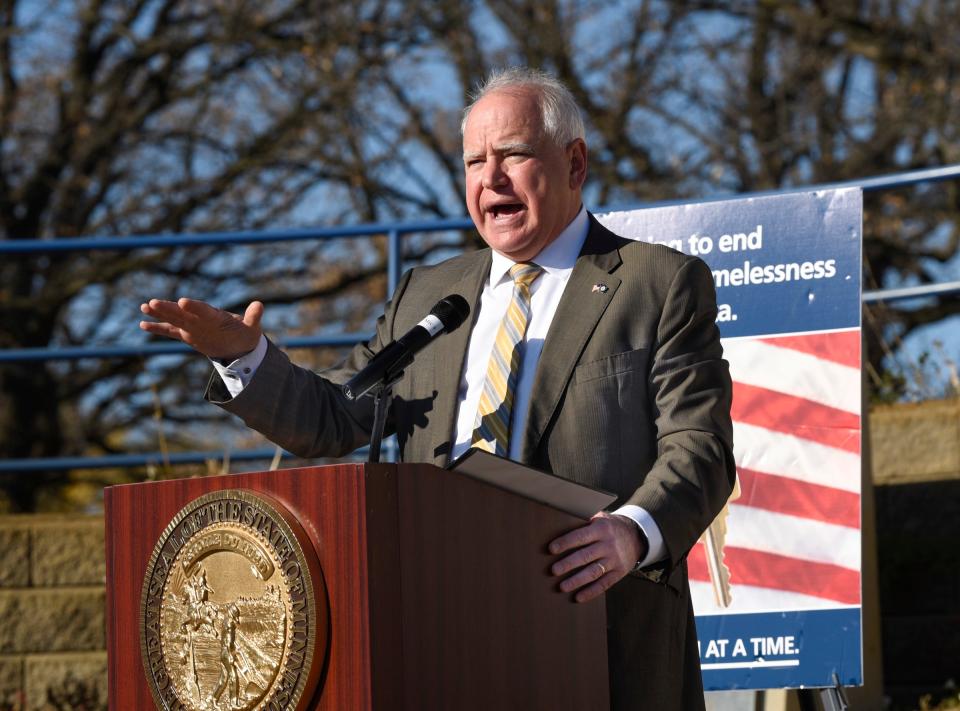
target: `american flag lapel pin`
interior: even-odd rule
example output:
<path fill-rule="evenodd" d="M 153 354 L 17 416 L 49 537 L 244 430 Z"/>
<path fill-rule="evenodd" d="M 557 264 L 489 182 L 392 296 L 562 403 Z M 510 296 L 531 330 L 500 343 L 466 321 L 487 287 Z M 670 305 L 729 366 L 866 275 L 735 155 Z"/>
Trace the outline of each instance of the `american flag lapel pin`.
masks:
<path fill-rule="evenodd" d="M 598 293 L 596 292 L 605 293 L 608 291 L 608 286 L 603 283 L 595 283 L 592 288 L 592 293 Z"/>

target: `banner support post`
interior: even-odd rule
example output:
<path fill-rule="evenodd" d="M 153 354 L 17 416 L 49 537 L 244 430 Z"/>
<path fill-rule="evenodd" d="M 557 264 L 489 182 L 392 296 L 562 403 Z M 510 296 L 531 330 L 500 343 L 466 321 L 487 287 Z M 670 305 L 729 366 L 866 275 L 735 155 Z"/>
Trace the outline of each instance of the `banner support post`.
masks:
<path fill-rule="evenodd" d="M 845 695 L 838 676 L 833 673 L 834 686 L 820 689 L 801 689 L 798 693 L 801 711 L 849 711 L 850 707 Z M 816 702 L 819 696 L 819 704 Z"/>

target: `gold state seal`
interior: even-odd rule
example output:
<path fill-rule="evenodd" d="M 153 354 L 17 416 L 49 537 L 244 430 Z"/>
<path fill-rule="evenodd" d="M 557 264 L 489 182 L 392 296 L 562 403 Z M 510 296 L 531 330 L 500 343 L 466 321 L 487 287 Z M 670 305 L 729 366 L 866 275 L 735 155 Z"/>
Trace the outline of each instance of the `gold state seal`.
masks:
<path fill-rule="evenodd" d="M 245 711 L 301 708 L 310 700 L 322 666 L 328 631 L 326 592 L 314 548 L 295 518 L 276 501 L 248 491 L 227 490 L 200 496 L 178 512 L 155 545 L 145 577 L 141 600 L 141 646 L 146 675 L 159 709 L 199 711 Z"/>

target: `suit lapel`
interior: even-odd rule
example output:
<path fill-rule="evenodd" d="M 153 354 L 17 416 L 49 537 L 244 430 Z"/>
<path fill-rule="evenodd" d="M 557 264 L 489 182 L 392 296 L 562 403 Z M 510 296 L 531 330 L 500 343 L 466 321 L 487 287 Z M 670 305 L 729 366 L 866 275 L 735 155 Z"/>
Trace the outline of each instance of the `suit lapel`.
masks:
<path fill-rule="evenodd" d="M 537 394 L 531 398 L 521 457 L 522 462 L 531 462 L 545 430 L 557 407 L 578 360 L 597 324 L 621 283 L 619 278 L 611 274 L 621 263 L 618 248 L 618 238 L 600 225 L 591 214 L 588 235 L 566 286 L 546 337 L 534 380 L 532 392 Z M 595 285 L 606 285 L 606 290 L 594 289 Z"/>
<path fill-rule="evenodd" d="M 460 384 L 474 322 L 478 315 L 481 295 L 485 280 L 489 278 L 491 259 L 489 248 L 477 257 L 450 291 L 462 295 L 471 306 L 469 321 L 461 325 L 457 330 L 437 340 L 434 356 L 435 372 L 431 374 L 437 393 L 435 405 L 436 440 L 441 438 L 441 433 L 446 436 L 447 450 L 443 452 L 438 450 L 426 453 L 433 456 L 436 465 L 445 466 L 449 461 L 453 445 L 457 416 L 457 408 Z"/>

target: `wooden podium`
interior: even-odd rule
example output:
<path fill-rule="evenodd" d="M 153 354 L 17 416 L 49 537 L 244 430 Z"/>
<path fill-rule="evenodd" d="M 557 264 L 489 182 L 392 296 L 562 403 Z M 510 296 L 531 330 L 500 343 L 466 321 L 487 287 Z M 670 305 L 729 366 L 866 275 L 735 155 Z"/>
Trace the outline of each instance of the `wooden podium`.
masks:
<path fill-rule="evenodd" d="M 314 546 L 322 568 L 329 618 L 326 651 L 318 658 L 320 679 L 305 708 L 338 711 L 393 710 L 600 709 L 609 707 L 604 598 L 578 605 L 558 590 L 548 568 L 556 558 L 545 551 L 547 542 L 582 523 L 579 518 L 476 480 L 427 465 L 347 464 L 117 486 L 105 490 L 109 707 L 121 711 L 154 708 L 141 654 L 141 593 L 154 546 L 178 511 L 202 495 L 233 488 L 268 495 L 292 512 Z"/>

